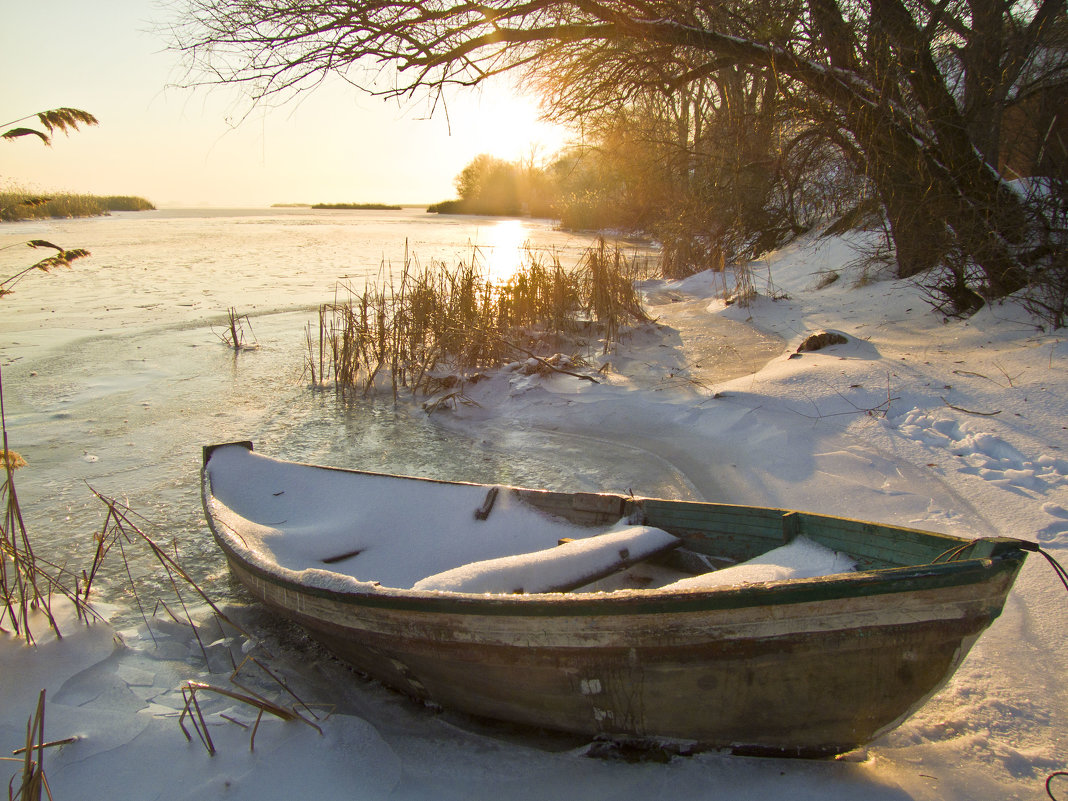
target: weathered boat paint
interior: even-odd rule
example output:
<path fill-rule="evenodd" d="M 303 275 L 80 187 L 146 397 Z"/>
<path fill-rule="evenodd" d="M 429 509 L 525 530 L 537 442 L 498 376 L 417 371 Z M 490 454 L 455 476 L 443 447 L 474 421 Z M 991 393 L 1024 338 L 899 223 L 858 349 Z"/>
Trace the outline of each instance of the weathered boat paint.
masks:
<path fill-rule="evenodd" d="M 644 513 L 644 522 L 682 536 L 689 550 L 746 558 L 802 534 L 852 554 L 870 569 L 822 578 L 687 591 L 648 590 L 528 595 L 475 595 L 360 586 L 339 590 L 307 583 L 299 574 L 254 558 L 217 518 L 205 450 L 204 502 L 209 524 L 235 575 L 261 602 L 302 626 L 354 667 L 409 695 L 471 714 L 585 735 L 624 738 L 668 737 L 740 752 L 811 756 L 837 754 L 864 744 L 905 719 L 947 681 L 980 634 L 1000 612 L 1029 544 L 1009 539 L 971 540 L 796 511 L 598 495 L 512 490 L 539 508 L 592 525 L 609 523 L 624 514 Z M 892 567 L 894 558 L 921 562 Z M 934 561 L 947 553 L 954 561 Z"/>

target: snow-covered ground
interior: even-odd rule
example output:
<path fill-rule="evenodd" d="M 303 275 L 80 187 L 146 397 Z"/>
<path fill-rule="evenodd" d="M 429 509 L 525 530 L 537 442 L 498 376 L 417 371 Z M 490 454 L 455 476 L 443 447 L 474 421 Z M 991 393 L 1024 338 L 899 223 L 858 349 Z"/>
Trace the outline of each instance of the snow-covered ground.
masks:
<path fill-rule="evenodd" d="M 828 763 L 746 758 L 711 753 L 640 763 L 586 756 L 588 742 L 479 724 L 421 706 L 355 677 L 252 607 L 227 609 L 256 639 L 256 643 L 205 618 L 200 632 L 214 675 L 188 627 L 159 617 L 152 628 L 67 625 L 61 642 L 44 635 L 34 650 L 12 639 L 0 644 L 0 748 L 20 746 L 40 688 L 47 688 L 46 739 L 78 738 L 46 751 L 45 768 L 54 798 L 417 799 L 759 799 L 1032 799 L 1044 797 L 1047 774 L 1068 768 L 1065 624 L 1068 620 L 1068 596 L 1043 558 L 1034 554 L 1025 565 L 1000 619 L 984 634 L 946 688 L 909 720 L 863 750 Z M 967 321 L 947 320 L 932 310 L 915 285 L 862 274 L 848 240 L 810 238 L 751 266 L 760 296 L 747 306 L 722 301 L 723 277 L 706 273 L 678 282 L 653 281 L 644 288 L 656 323 L 631 334 L 598 384 L 565 375 L 503 371 L 467 391 L 474 404 L 434 413 L 437 420 L 477 438 L 486 421 L 620 440 L 655 454 L 679 469 L 703 498 L 819 511 L 971 536 L 998 534 L 1034 540 L 1062 560 L 1068 543 L 1068 350 L 1062 331 L 1049 331 L 1011 302 L 988 307 Z M 197 739 L 187 743 L 178 724 L 182 682 L 193 678 L 228 687 L 225 652 L 253 654 L 315 710 L 317 727 L 264 717 L 249 748 L 254 709 L 206 691 L 199 696 L 217 752 L 211 757 Z M 736 353 L 753 343 L 711 334 L 709 321 L 724 318 L 751 324 L 740 333 L 765 347 L 781 338 L 776 356 L 754 373 Z M 287 705 L 294 703 L 253 663 L 242 669 L 241 682 Z M 849 340 L 816 352 L 796 353 L 804 336 L 829 328 Z M 1054 779 L 1056 798 L 1068 798 L 1068 780 Z"/>

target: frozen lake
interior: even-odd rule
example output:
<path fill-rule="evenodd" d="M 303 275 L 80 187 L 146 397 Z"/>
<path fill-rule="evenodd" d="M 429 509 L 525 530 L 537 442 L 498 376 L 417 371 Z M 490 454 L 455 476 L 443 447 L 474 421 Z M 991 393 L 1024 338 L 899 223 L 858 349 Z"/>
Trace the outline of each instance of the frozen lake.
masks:
<path fill-rule="evenodd" d="M 594 240 L 554 230 L 548 221 L 442 217 L 414 208 L 392 213 L 274 209 L 254 211 L 191 210 L 121 213 L 107 218 L 18 223 L 0 227 L 0 247 L 37 238 L 93 252 L 69 271 L 28 275 L 3 302 L 0 339 L 5 407 L 11 446 L 30 463 L 18 473 L 17 489 L 33 542 L 42 553 L 63 553 L 73 569 L 88 566 L 104 510 L 89 488 L 124 501 L 145 517 L 144 530 L 160 542 L 176 542 L 188 569 L 222 600 L 230 590 L 223 564 L 204 523 L 199 496 L 201 445 L 250 438 L 259 450 L 282 458 L 441 478 L 553 488 L 623 490 L 682 497 L 694 494 L 684 475 L 649 452 L 615 443 L 497 425 L 481 429 L 476 438 L 452 430 L 414 404 L 380 401 L 339 401 L 332 392 L 312 391 L 304 374 L 305 330 L 320 303 L 332 301 L 339 286 L 361 287 L 403 265 L 406 252 L 423 265 L 440 260 L 453 267 L 477 249 L 490 270 L 506 273 L 525 244 L 554 251 L 565 265 L 575 264 Z M 258 349 L 235 353 L 220 340 L 228 307 L 248 316 Z M 17 247 L 0 251 L 2 275 L 12 275 L 46 252 Z M 114 599 L 126 579 L 114 565 L 108 573 L 114 584 L 107 595 Z"/>

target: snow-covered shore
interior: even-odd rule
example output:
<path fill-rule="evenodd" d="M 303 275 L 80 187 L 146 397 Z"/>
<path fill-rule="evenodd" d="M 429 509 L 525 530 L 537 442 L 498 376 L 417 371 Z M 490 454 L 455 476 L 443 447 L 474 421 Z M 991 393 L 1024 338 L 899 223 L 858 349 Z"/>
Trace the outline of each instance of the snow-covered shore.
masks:
<path fill-rule="evenodd" d="M 1012 302 L 987 308 L 967 321 L 942 319 L 911 283 L 862 277 L 848 241 L 808 239 L 752 265 L 759 297 L 746 307 L 722 301 L 722 277 L 710 274 L 645 286 L 655 324 L 631 335 L 598 385 L 568 376 L 503 371 L 467 391 L 476 404 L 436 413 L 436 419 L 477 439 L 485 421 L 604 440 L 619 440 L 655 454 L 677 468 L 703 498 L 804 509 L 972 536 L 999 534 L 1035 540 L 1063 561 L 1068 537 L 1068 349 L 1062 331 L 1048 332 Z M 210 757 L 198 740 L 187 744 L 176 719 L 186 678 L 226 685 L 226 673 L 206 675 L 203 656 L 188 627 L 160 620 L 152 629 L 65 626 L 62 642 L 45 637 L 34 651 L 13 640 L 0 643 L 0 747 L 10 750 L 25 741 L 26 722 L 42 686 L 47 688 L 46 738 L 79 738 L 47 752 L 45 766 L 54 798 L 281 798 L 424 799 L 646 798 L 933 799 L 1026 799 L 1043 797 L 1046 775 L 1068 767 L 1065 621 L 1068 597 L 1043 559 L 1035 555 L 1025 566 L 1001 618 L 984 634 L 946 688 L 902 726 L 847 759 L 818 763 L 708 755 L 635 763 L 584 757 L 588 743 L 480 726 L 419 706 L 360 679 L 274 625 L 255 608 L 228 610 L 271 649 L 270 666 L 320 717 L 321 734 L 309 725 L 264 718 L 250 752 L 249 731 L 224 716 L 252 725 L 256 714 L 228 699 L 201 696 L 218 753 Z M 712 336 L 710 320 L 749 321 L 777 352 L 760 371 L 716 372 L 739 343 Z M 267 659 L 264 651 L 206 621 L 201 636 L 212 655 L 228 645 Z M 806 334 L 829 329 L 844 333 L 848 343 L 798 355 L 797 347 Z M 264 693 L 278 692 L 252 665 L 241 674 Z M 329 717 L 316 703 L 334 705 Z"/>

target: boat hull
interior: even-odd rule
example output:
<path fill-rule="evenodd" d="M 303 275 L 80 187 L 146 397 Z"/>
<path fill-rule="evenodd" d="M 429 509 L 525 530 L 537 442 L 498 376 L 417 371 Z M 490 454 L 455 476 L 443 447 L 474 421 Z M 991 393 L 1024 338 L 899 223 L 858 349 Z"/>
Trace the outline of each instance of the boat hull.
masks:
<path fill-rule="evenodd" d="M 674 738 L 702 747 L 758 754 L 826 756 L 857 748 L 901 722 L 947 681 L 983 630 L 998 616 L 1031 544 L 1004 538 L 969 540 L 910 529 L 788 510 L 625 497 L 508 489 L 509 499 L 577 525 L 603 527 L 625 516 L 671 532 L 697 562 L 719 553 L 742 560 L 801 535 L 857 558 L 858 571 L 813 578 L 719 587 L 521 594 L 446 592 L 383 587 L 332 570 L 341 559 L 364 560 L 363 550 L 325 550 L 316 567 L 286 568 L 266 554 L 270 543 L 317 532 L 299 506 L 278 507 L 311 497 L 343 528 L 364 509 L 333 502 L 354 494 L 360 482 L 382 487 L 420 482 L 444 504 L 458 495 L 488 514 L 495 489 L 482 501 L 486 488 L 301 465 L 254 457 L 248 444 L 227 450 L 212 474 L 211 447 L 205 453 L 203 497 L 208 523 L 236 578 L 261 602 L 300 626 L 357 669 L 410 696 L 467 714 L 594 737 L 625 739 Z M 412 525 L 379 515 L 391 541 L 403 542 Z M 433 505 L 426 518 L 436 518 L 444 507 Z"/>
<path fill-rule="evenodd" d="M 509 613 L 492 603 L 404 602 L 308 590 L 263 573 L 231 557 L 232 573 L 261 601 L 300 626 L 355 668 L 410 696 L 474 715 L 585 735 L 624 738 L 670 737 L 744 753 L 825 756 L 853 749 L 897 724 L 940 688 L 999 611 L 1016 572 L 1006 564 L 995 576 L 933 589 L 832 597 L 754 606 L 745 602 L 723 608 L 693 608 L 693 601 L 603 604 L 566 601 L 534 605 Z"/>

